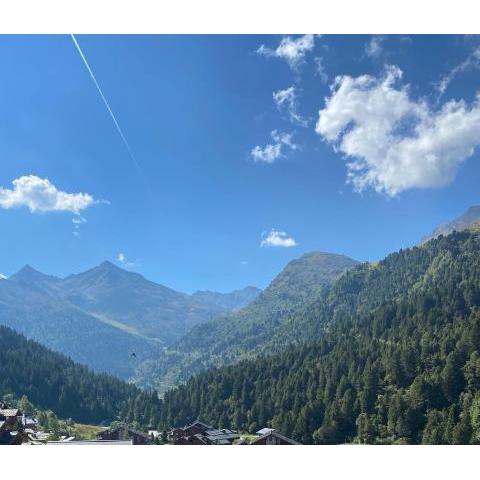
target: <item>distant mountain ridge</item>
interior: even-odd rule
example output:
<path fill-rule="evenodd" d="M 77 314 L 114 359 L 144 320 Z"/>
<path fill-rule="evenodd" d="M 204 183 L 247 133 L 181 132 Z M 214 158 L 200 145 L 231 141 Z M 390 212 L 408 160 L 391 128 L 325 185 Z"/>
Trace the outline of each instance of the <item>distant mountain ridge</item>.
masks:
<path fill-rule="evenodd" d="M 320 252 L 312 252 L 290 262 L 261 294 L 251 303 L 241 310 L 220 316 L 212 321 L 196 326 L 167 349 L 161 350 L 156 358 L 149 359 L 138 366 L 134 380 L 141 386 L 158 388 L 162 391 L 185 381 L 193 374 L 211 367 L 234 363 L 242 359 L 274 351 L 299 340 L 302 334 L 292 321 L 296 313 L 315 300 L 330 283 L 359 262 L 343 255 Z"/>
<path fill-rule="evenodd" d="M 241 309 L 257 298 L 261 294 L 261 289 L 251 286 L 247 286 L 247 287 L 227 293 L 214 292 L 209 290 L 197 291 L 192 294 L 193 297 L 207 302 L 232 311 Z"/>
<path fill-rule="evenodd" d="M 197 324 L 210 320 L 227 310 L 223 307 L 149 281 L 140 274 L 124 270 L 107 261 L 85 272 L 68 276 L 64 279 L 44 274 L 27 265 L 7 279 L 0 282 L 0 324 L 6 325 L 25 335 L 90 367 L 96 371 L 110 373 L 127 379 L 134 372 L 135 362 L 146 359 L 163 346 L 175 341 Z"/>
<path fill-rule="evenodd" d="M 480 206 L 471 206 L 464 214 L 448 223 L 441 225 L 434 230 L 430 235 L 426 236 L 422 239 L 421 243 L 424 243 L 428 241 L 441 235 L 447 235 L 455 231 L 462 231 L 466 229 L 471 227 L 480 222 Z"/>

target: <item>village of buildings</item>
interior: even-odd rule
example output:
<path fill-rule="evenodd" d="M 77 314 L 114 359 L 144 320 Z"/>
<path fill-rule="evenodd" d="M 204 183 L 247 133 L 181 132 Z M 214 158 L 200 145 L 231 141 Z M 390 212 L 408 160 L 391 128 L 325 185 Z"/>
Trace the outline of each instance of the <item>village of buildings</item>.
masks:
<path fill-rule="evenodd" d="M 149 445 L 153 444 L 188 445 L 298 445 L 299 443 L 281 434 L 274 429 L 265 427 L 253 434 L 246 434 L 227 429 L 219 429 L 198 420 L 188 425 L 161 432 L 152 428 L 145 431 L 134 429 L 126 425 L 117 425 L 110 428 L 102 428 L 95 434 L 95 438 L 87 440 L 65 435 L 55 436 L 50 432 L 41 430 L 38 420 L 32 416 L 27 416 L 18 408 L 9 407 L 7 404 L 0 402 L 0 445 L 81 445 L 85 444 L 102 445 Z"/>

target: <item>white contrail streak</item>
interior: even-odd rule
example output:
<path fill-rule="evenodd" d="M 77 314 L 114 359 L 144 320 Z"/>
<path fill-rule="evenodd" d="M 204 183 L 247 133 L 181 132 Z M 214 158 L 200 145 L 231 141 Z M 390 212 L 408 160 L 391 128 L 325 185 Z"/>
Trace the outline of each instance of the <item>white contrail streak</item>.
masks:
<path fill-rule="evenodd" d="M 76 39 L 74 34 L 71 34 L 71 37 L 79 54 L 93 81 L 106 107 L 122 140 L 136 168 L 141 176 L 144 177 L 141 167 L 136 159 L 130 146 L 115 116 L 91 68 L 83 52 Z"/>

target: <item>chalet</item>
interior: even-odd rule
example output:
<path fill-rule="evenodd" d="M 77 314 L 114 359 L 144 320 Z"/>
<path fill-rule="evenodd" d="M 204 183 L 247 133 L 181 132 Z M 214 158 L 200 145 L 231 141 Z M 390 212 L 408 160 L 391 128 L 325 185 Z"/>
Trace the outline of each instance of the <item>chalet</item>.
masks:
<path fill-rule="evenodd" d="M 16 428 L 18 420 L 21 420 L 22 414 L 20 410 L 16 409 L 6 408 L 6 404 L 2 404 L 2 408 L 0 410 L 0 445 L 17 445 L 22 443 L 23 435 L 20 427 L 20 431 Z"/>
<path fill-rule="evenodd" d="M 197 420 L 196 422 L 181 428 L 172 429 L 168 434 L 168 440 L 170 444 L 181 445 L 232 445 L 234 441 L 241 436 L 237 433 L 227 429 L 218 429 Z"/>
<path fill-rule="evenodd" d="M 196 444 L 198 437 L 194 440 L 193 438 L 197 435 L 202 435 L 206 432 L 213 429 L 213 427 L 204 423 L 199 421 L 195 421 L 195 422 L 191 424 L 181 428 L 177 428 L 173 429 L 168 432 L 168 443 L 177 445 L 182 444 Z"/>
<path fill-rule="evenodd" d="M 16 421 L 22 419 L 22 413 L 19 409 L 13 408 L 4 408 L 0 409 L 0 421 L 4 420 L 6 424 L 15 425 Z"/>
<path fill-rule="evenodd" d="M 28 417 L 24 415 L 22 417 L 22 424 L 25 431 L 29 433 L 38 431 L 38 422 L 35 418 L 31 417 Z"/>
<path fill-rule="evenodd" d="M 273 429 L 266 428 L 261 430 L 258 432 L 259 436 L 251 441 L 250 441 L 249 445 L 300 445 L 300 443 L 293 440 L 279 433 Z M 260 434 L 263 430 L 266 433 Z"/>
<path fill-rule="evenodd" d="M 101 441 L 121 441 L 130 440 L 133 445 L 146 445 L 151 443 L 151 437 L 146 433 L 129 428 L 120 426 L 115 428 L 102 431 L 97 433 L 96 438 Z"/>

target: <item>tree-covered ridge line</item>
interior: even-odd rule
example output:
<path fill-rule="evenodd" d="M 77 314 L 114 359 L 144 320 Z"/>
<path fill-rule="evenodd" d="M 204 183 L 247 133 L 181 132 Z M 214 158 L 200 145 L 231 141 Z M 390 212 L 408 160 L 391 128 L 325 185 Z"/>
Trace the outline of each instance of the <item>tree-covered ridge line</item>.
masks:
<path fill-rule="evenodd" d="M 0 326 L 0 397 L 6 394 L 12 394 L 18 397 L 25 395 L 35 406 L 44 410 L 52 410 L 60 418 L 70 418 L 79 423 L 96 424 L 107 424 L 115 420 L 134 422 L 144 426 L 157 424 L 160 417 L 160 403 L 156 393 L 143 391 L 134 386 L 112 376 L 94 373 L 86 367 L 75 363 L 64 355 L 54 352 L 6 327 Z"/>
<path fill-rule="evenodd" d="M 304 339 L 292 321 L 308 305 L 324 295 L 324 291 L 331 282 L 349 269 L 357 265 L 357 261 L 343 255 L 320 252 L 311 252 L 289 263 L 262 293 L 251 304 L 239 311 L 219 317 L 211 321 L 195 327 L 172 346 L 164 350 L 157 357 L 143 362 L 137 369 L 135 380 L 139 385 L 158 388 L 162 391 L 186 381 L 192 375 L 212 367 L 232 364 L 246 358 L 273 353 L 282 350 L 291 343 Z"/>
<path fill-rule="evenodd" d="M 253 432 L 259 426 L 269 425 L 303 443 L 480 443 L 480 235 L 478 231 L 464 231 L 435 239 L 421 246 L 395 253 L 375 265 L 365 264 L 347 272 L 334 283 L 322 300 L 305 308 L 304 314 L 292 320 L 304 335 L 314 337 L 320 324 L 328 325 L 319 340 L 290 348 L 276 355 L 244 361 L 236 365 L 208 371 L 190 379 L 187 384 L 167 393 L 164 398 L 161 424 L 166 425 L 183 424 L 197 417 L 225 426 Z"/>

